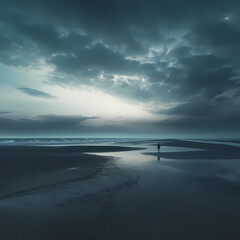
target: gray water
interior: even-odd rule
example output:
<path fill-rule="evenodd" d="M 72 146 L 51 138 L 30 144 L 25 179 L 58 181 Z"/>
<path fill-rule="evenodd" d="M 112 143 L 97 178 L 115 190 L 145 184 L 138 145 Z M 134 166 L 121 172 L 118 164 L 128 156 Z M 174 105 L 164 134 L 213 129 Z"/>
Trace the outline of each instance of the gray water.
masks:
<path fill-rule="evenodd" d="M 132 141 L 136 141 L 140 139 L 134 138 L 0 138 L 0 146 L 28 146 L 47 145 L 51 145 L 55 146 L 64 145 L 70 145 L 89 144 L 108 143 Z"/>

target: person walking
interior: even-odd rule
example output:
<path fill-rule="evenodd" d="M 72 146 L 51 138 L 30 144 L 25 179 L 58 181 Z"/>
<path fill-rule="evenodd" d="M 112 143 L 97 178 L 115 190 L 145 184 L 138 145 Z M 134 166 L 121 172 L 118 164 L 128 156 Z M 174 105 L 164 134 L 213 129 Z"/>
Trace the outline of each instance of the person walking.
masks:
<path fill-rule="evenodd" d="M 159 141 L 157 145 L 158 151 L 159 153 L 160 151 L 160 145 Z"/>

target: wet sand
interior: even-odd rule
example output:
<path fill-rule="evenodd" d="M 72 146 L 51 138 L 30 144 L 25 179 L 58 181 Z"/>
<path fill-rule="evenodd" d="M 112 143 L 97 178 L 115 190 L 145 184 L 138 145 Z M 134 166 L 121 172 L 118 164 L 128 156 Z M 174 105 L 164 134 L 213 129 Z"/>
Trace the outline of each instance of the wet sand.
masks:
<path fill-rule="evenodd" d="M 163 146 L 171 147 L 186 148 L 188 149 L 188 151 L 160 152 L 161 153 L 155 152 L 148 152 L 144 153 L 147 154 L 169 159 L 179 159 L 188 160 L 186 159 L 192 160 L 196 159 L 201 160 L 212 160 L 235 159 L 239 159 L 240 157 L 240 146 L 230 145 L 223 144 L 221 140 L 219 143 L 205 142 L 196 142 L 189 140 L 190 141 L 180 140 L 171 140 L 168 142 L 163 142 L 162 145 Z M 194 151 L 190 150 L 194 148 Z"/>
<path fill-rule="evenodd" d="M 160 141 L 162 150 L 157 154 L 156 141 L 139 141 L 124 143 L 117 143 L 106 146 L 57 146 L 34 147 L 22 146 L 0 147 L 0 222 L 2 239 L 28 239 L 142 239 L 236 239 L 240 238 L 239 223 L 240 206 L 240 152 L 238 146 L 227 145 L 221 142 L 215 143 L 196 142 L 183 140 L 168 139 Z"/>

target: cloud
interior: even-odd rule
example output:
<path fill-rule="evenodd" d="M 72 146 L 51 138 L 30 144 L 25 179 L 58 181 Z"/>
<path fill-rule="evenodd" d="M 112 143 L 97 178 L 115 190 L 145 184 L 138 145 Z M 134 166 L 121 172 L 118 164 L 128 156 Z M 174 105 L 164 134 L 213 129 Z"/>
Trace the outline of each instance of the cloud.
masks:
<path fill-rule="evenodd" d="M 0 115 L 10 114 L 14 112 L 8 111 L 0 111 Z"/>
<path fill-rule="evenodd" d="M 206 99 L 214 97 L 229 89 L 233 89 L 238 86 L 238 82 L 231 79 L 235 76 L 234 69 L 226 59 L 219 58 L 212 55 L 199 55 L 197 56 L 193 56 L 181 59 L 180 64 L 181 62 L 185 69 L 185 78 L 183 79 L 183 83 L 179 89 L 178 88 L 179 93 L 187 96 L 196 94 L 198 93 L 205 97 Z"/>
<path fill-rule="evenodd" d="M 218 52 L 218 56 L 226 57 L 232 59 L 236 58 L 239 53 L 240 41 L 240 31 L 239 27 L 235 22 L 217 21 L 211 21 L 206 22 L 205 20 L 197 25 L 194 30 L 189 33 L 186 37 L 188 40 L 209 49 L 213 52 Z"/>
<path fill-rule="evenodd" d="M 44 98 L 51 99 L 55 99 L 56 97 L 48 93 L 41 91 L 30 88 L 19 88 L 17 89 L 24 93 L 31 96 L 35 97 Z"/>
<path fill-rule="evenodd" d="M 27 118 L 0 118 L 0 132 L 3 134 L 12 135 L 16 134 L 31 135 L 37 134 L 42 136 L 46 135 L 50 136 L 52 134 L 65 134 L 76 135 L 85 132 L 85 128 L 88 128 L 86 124 L 88 120 L 96 119 L 96 117 L 89 117 L 78 115 L 40 115 Z"/>
<path fill-rule="evenodd" d="M 168 115 L 175 115 L 192 117 L 199 118 L 209 117 L 216 113 L 216 108 L 213 104 L 206 102 L 187 102 L 189 103 L 178 104 L 177 106 L 173 107 L 161 112 L 162 113 L 164 113 Z"/>
<path fill-rule="evenodd" d="M 194 123 L 186 121 L 193 118 L 202 123 L 203 118 L 211 123 L 214 114 L 222 125 L 227 116 L 236 116 L 239 111 L 238 106 L 240 102 L 238 95 L 240 88 L 239 84 L 240 64 L 239 58 L 240 28 L 239 20 L 240 2 L 233 0 L 192 1 L 162 0 L 156 0 L 110 1 L 106 0 L 100 1 L 95 0 L 90 2 L 83 0 L 36 1 L 24 0 L 20 2 L 16 0 L 8 1 L 3 0 L 0 4 L 1 33 L 0 38 L 0 63 L 8 66 L 20 68 L 29 68 L 38 66 L 40 60 L 53 69 L 48 81 L 52 84 L 60 85 L 65 87 L 86 85 L 138 104 L 144 104 L 156 113 L 163 114 L 171 121 L 175 120 L 180 122 L 178 126 L 183 128 L 183 122 L 197 127 Z M 56 98 L 51 94 L 28 88 L 20 88 L 19 90 L 31 96 L 46 98 Z M 164 111 L 160 105 L 165 105 Z"/>
<path fill-rule="evenodd" d="M 16 136 L 27 136 L 32 137 L 36 136 L 40 137 L 47 136 L 62 136 L 66 137 L 93 136 L 109 136 L 113 137 L 122 136 L 141 136 L 147 134 L 148 136 L 177 137 L 196 137 L 196 135 L 200 137 L 211 137 L 215 136 L 237 137 L 240 130 L 239 126 L 240 116 L 239 113 L 224 115 L 220 118 L 216 115 L 212 114 L 209 118 L 203 116 L 201 118 L 193 116 L 177 117 L 172 115 L 169 119 L 155 120 L 139 120 L 135 121 L 130 119 L 121 121 L 115 120 L 108 121 L 94 117 L 75 115 L 41 115 L 24 118 L 18 118 L 0 117 L 0 134 L 7 137 Z M 220 133 L 219 128 L 223 128 Z"/>

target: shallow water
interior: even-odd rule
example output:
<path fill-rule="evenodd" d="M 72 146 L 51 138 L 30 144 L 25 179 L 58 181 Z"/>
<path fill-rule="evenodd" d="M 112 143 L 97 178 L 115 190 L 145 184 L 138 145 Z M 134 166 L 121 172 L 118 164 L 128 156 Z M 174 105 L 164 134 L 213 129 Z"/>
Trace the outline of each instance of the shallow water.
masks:
<path fill-rule="evenodd" d="M 114 206 L 108 213 L 108 230 L 103 231 L 102 239 L 110 238 L 123 239 L 124 233 L 126 233 L 130 239 L 233 239 L 240 237 L 239 223 L 238 219 L 240 212 L 240 162 L 236 160 L 180 160 L 159 158 L 155 156 L 146 155 L 142 154 L 147 151 L 151 151 L 156 152 L 156 146 L 152 144 L 145 144 L 146 150 L 108 154 L 119 158 L 115 163 L 122 168 L 131 169 L 139 174 L 139 182 L 130 189 L 120 191 L 114 201 Z M 186 151 L 189 149 L 183 148 L 162 146 L 161 151 Z"/>

